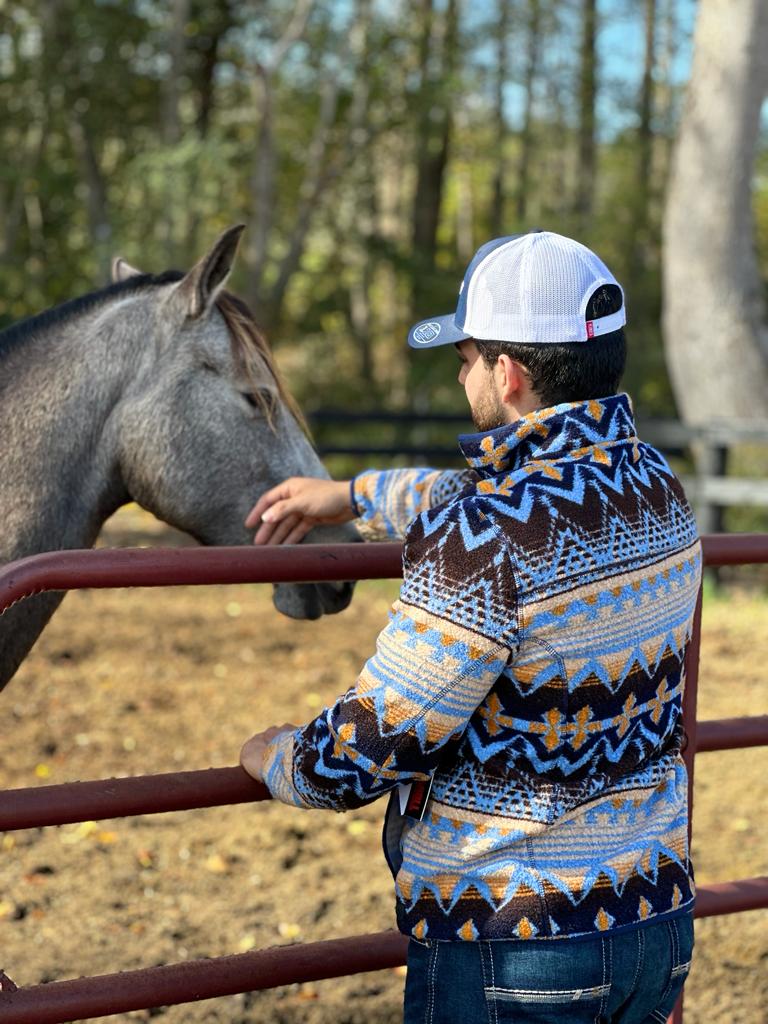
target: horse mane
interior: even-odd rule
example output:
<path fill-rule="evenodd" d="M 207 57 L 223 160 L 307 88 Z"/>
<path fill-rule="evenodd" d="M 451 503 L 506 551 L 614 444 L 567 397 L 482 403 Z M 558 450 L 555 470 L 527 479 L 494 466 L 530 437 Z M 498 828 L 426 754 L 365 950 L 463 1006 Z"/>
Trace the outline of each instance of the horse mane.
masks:
<path fill-rule="evenodd" d="M 306 420 L 297 403 L 288 390 L 276 364 L 265 334 L 258 326 L 248 305 L 233 293 L 225 290 L 219 293 L 216 304 L 225 321 L 230 335 L 233 356 L 238 367 L 252 386 L 253 396 L 273 429 L 277 403 L 275 397 L 259 386 L 260 377 L 257 371 L 265 368 L 275 383 L 277 394 L 309 438 L 310 433 Z M 0 332 L 0 358 L 14 346 L 42 331 L 53 329 L 114 299 L 142 290 L 177 282 L 185 276 L 182 271 L 169 270 L 159 274 L 137 274 L 57 305 L 10 326 Z"/>
<path fill-rule="evenodd" d="M 300 407 L 288 390 L 276 364 L 265 334 L 258 326 L 248 304 L 233 293 L 225 290 L 219 293 L 216 304 L 229 330 L 235 362 L 253 388 L 253 396 L 260 406 L 270 426 L 274 429 L 274 417 L 277 407 L 275 396 L 259 387 L 258 369 L 265 367 L 275 383 L 278 396 L 294 417 L 305 434 L 310 438 L 310 430 Z"/>
<path fill-rule="evenodd" d="M 0 356 L 14 345 L 18 344 L 40 332 L 60 326 L 69 320 L 87 313 L 108 301 L 149 287 L 160 286 L 178 281 L 185 275 L 181 271 L 170 270 L 160 274 L 139 274 L 72 299 L 24 319 L 0 331 Z"/>

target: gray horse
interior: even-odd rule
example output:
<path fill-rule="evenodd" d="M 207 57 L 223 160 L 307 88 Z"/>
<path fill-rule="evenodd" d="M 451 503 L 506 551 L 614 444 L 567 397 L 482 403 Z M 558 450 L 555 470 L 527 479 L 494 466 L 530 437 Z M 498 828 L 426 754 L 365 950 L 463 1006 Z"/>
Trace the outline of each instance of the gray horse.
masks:
<path fill-rule="evenodd" d="M 302 429 L 300 414 L 280 380 L 266 344 L 246 306 L 223 288 L 238 246 L 242 225 L 227 230 L 202 260 L 185 275 L 173 272 L 155 276 L 140 273 L 120 259 L 114 261 L 112 285 L 37 315 L 0 333 L 0 564 L 41 551 L 91 547 L 107 517 L 131 500 L 207 545 L 243 545 L 252 539 L 242 522 L 262 491 L 291 475 L 328 476 Z M 62 598 L 52 593 L 25 600 L 0 617 L 0 688 L 11 678 Z M 352 594 L 350 584 L 277 585 L 274 596 L 276 608 L 294 618 L 312 618 L 347 607 Z M 353 528 L 341 527 L 314 530 L 309 541 L 328 542 L 360 539 Z"/>

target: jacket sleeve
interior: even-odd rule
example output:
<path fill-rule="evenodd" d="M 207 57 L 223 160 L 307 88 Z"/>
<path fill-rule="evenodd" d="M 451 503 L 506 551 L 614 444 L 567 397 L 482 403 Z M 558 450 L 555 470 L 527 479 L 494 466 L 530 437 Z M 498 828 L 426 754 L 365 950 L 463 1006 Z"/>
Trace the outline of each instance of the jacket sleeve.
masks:
<path fill-rule="evenodd" d="M 441 524 L 425 512 L 409 531 L 405 556 L 405 578 L 400 598 L 393 607 L 389 624 L 379 636 L 375 655 L 366 663 L 355 685 L 306 727 L 278 736 L 268 747 L 264 780 L 275 798 L 299 806 L 345 810 L 365 804 L 394 788 L 398 783 L 427 778 L 451 746 L 459 741 L 470 719 L 518 646 L 514 579 L 505 546 L 494 530 L 477 519 L 468 527 L 468 517 L 437 509 L 445 521 Z"/>
<path fill-rule="evenodd" d="M 351 481 L 352 505 L 358 516 L 356 525 L 366 540 L 394 540 L 403 538 L 410 523 L 421 513 L 459 495 L 464 489 L 475 484 L 478 476 L 471 470 L 439 470 L 423 469 L 366 470 Z"/>

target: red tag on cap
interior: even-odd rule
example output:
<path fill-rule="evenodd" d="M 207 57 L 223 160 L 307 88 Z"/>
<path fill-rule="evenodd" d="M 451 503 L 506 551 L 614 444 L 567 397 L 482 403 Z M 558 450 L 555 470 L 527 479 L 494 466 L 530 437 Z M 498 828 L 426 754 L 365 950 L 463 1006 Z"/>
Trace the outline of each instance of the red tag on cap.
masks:
<path fill-rule="evenodd" d="M 594 326 L 593 321 L 587 321 L 586 323 L 587 335 L 589 339 L 594 338 Z"/>

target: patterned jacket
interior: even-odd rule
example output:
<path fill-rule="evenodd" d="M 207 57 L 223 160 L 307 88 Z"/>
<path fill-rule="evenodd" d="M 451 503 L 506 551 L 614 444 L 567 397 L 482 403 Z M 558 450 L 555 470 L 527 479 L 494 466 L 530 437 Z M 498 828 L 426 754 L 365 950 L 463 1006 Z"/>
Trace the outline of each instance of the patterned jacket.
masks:
<path fill-rule="evenodd" d="M 385 848 L 396 882 L 398 925 L 406 935 L 454 940 L 571 937 L 627 928 L 683 913 L 693 905 L 693 882 L 687 843 L 687 776 L 681 756 L 684 659 L 700 582 L 701 554 L 693 517 L 679 483 L 660 454 L 636 438 L 629 399 L 621 395 L 546 409 L 491 432 L 459 438 L 472 472 L 413 470 L 364 473 L 354 481 L 354 495 L 362 520 L 393 537 L 405 533 L 403 586 L 376 649 L 352 688 L 307 726 L 277 738 L 268 749 L 266 782 L 274 797 L 299 806 L 346 810 L 393 791 L 385 826 Z M 422 821 L 402 816 L 396 784 L 432 777 L 434 782 Z"/>

